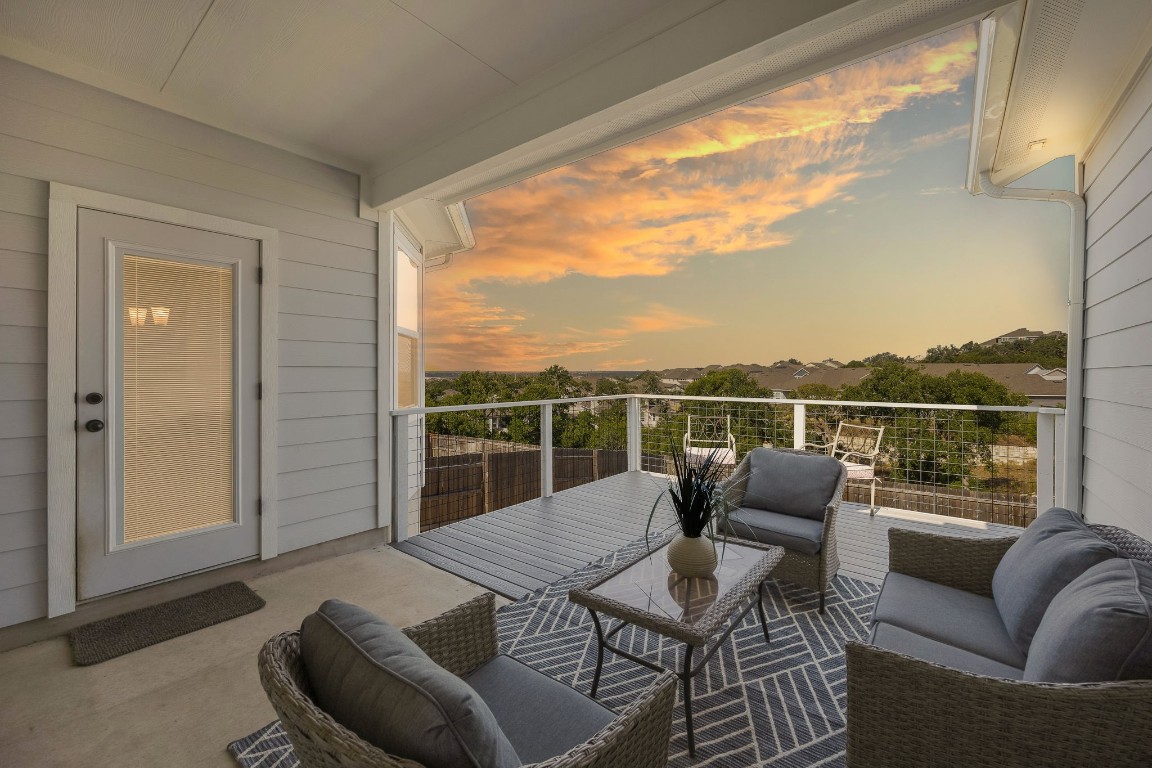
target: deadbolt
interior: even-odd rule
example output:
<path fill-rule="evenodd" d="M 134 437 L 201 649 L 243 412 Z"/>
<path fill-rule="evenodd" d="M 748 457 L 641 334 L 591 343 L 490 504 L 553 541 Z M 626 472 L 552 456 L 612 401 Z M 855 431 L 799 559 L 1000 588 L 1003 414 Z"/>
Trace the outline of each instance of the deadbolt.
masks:
<path fill-rule="evenodd" d="M 102 431 L 104 429 L 105 425 L 103 421 L 98 419 L 93 419 L 86 422 L 85 426 L 86 430 L 93 433 Z"/>
<path fill-rule="evenodd" d="M 104 399 L 103 395 L 97 392 L 91 392 L 86 395 L 85 400 L 88 403 L 93 405 L 102 403 Z"/>

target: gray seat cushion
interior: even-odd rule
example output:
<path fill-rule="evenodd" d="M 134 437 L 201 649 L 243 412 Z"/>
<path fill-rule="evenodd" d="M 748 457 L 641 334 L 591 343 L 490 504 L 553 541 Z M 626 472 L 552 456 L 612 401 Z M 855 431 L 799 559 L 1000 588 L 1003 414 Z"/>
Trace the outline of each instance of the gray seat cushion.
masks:
<path fill-rule="evenodd" d="M 1078 514 L 1062 508 L 1052 508 L 1036 518 L 1005 554 L 996 569 L 992 585 L 995 602 L 1008 633 L 1019 650 L 1027 656 L 1034 635 L 1052 599 L 1066 586 L 1094 565 L 1117 556 L 1118 548 L 1102 539 L 1089 529 Z"/>
<path fill-rule="evenodd" d="M 985 676 L 1017 680 L 1022 678 L 1023 670 L 957 647 L 931 639 L 896 626 L 881 622 L 874 625 L 869 641 L 873 645 L 919 659 L 962 671 Z"/>
<path fill-rule="evenodd" d="M 1027 660 L 1011 640 L 1000 618 L 994 599 L 895 572 L 888 572 L 873 612 L 873 622 L 890 624 L 929 638 L 1022 670 Z"/>
<path fill-rule="evenodd" d="M 836 459 L 822 455 L 785 452 L 756 447 L 750 454 L 749 475 L 742 506 L 822 521 L 827 507 L 836 489 L 843 466 Z"/>
<path fill-rule="evenodd" d="M 816 554 L 821 550 L 823 522 L 804 517 L 799 517 L 757 509 L 743 507 L 729 514 L 727 531 L 732 535 L 808 554 Z"/>
<path fill-rule="evenodd" d="M 1152 564 L 1116 557 L 1092 567 L 1062 590 L 1052 601 L 1033 639 L 1024 672 L 1024 679 L 1030 681 L 1062 683 L 1079 683 L 1145 679 L 1152 679 Z"/>
<path fill-rule="evenodd" d="M 615 719 L 615 714 L 594 700 L 508 656 L 498 655 L 475 670 L 464 678 L 487 703 L 500 726 L 522 759 L 527 763 L 536 763 L 561 754 L 587 741 Z"/>
<path fill-rule="evenodd" d="M 511 768 L 523 764 L 482 697 L 463 680 L 440 667 L 397 628 L 362 608 L 336 600 L 328 600 L 304 620 L 301 629 L 301 657 L 316 705 L 365 740 L 394 755 L 414 760 L 431 768 L 459 766 Z"/>

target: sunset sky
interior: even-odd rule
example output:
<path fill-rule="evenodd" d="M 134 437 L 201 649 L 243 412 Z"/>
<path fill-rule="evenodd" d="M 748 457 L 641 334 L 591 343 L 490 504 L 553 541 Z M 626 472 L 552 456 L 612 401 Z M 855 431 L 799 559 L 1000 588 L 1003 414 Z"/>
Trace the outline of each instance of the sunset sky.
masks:
<path fill-rule="evenodd" d="M 1068 214 L 1065 206 L 974 197 L 963 191 L 976 49 L 974 28 L 963 28 L 750 101 L 466 202 L 477 245 L 424 279 L 427 369 L 537 370 L 555 363 L 576 370 L 645 369 L 832 357 L 844 361 L 882 351 L 918 355 L 934 344 L 981 340 L 1021 326 L 1042 330 L 1065 330 Z M 1068 186 L 1073 172 L 1068 160 L 1033 174 L 1027 185 Z"/>

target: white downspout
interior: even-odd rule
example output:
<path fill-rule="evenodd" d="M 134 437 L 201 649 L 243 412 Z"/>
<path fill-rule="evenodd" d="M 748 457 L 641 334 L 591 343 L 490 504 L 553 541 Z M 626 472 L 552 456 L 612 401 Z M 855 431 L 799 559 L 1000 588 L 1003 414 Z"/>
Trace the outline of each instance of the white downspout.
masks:
<path fill-rule="evenodd" d="M 1041 190 L 1008 188 L 993 184 L 988 171 L 982 171 L 979 175 L 981 191 L 995 198 L 1055 202 L 1063 202 L 1071 210 L 1068 318 L 1068 362 L 1065 443 L 1065 464 L 1063 498 L 1062 505 L 1077 512 L 1081 510 L 1083 453 L 1083 365 L 1086 263 L 1086 204 L 1082 196 L 1065 190 Z"/>

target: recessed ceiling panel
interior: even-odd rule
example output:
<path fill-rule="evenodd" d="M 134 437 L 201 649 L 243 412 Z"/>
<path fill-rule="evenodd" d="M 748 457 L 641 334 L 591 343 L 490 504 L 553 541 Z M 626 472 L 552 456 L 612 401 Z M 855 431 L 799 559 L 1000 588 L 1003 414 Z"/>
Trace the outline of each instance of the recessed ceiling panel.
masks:
<path fill-rule="evenodd" d="M 669 0 L 485 0 L 481 2 L 462 2 L 458 0 L 393 0 L 398 4 L 504 75 L 519 83 L 571 56 L 623 26 L 665 4 Z"/>
<path fill-rule="evenodd" d="M 129 81 L 158 89 L 163 85 L 212 0 L 81 0 L 3 0 L 0 4 L 0 33 L 93 68 L 114 74 Z"/>
<path fill-rule="evenodd" d="M 317 146 L 329 153 L 367 164 L 466 113 L 515 84 L 398 6 L 378 0 L 343 0 L 337 3 L 318 3 L 313 0 L 216 0 L 164 91 L 184 103 L 253 129 L 282 135 Z"/>

